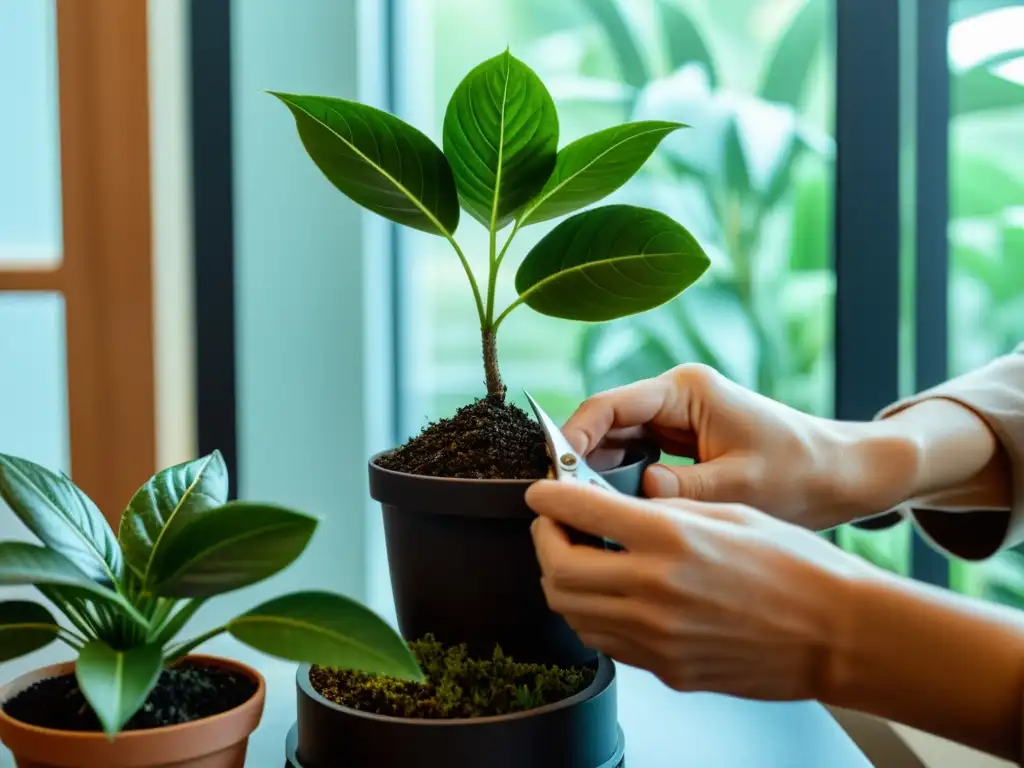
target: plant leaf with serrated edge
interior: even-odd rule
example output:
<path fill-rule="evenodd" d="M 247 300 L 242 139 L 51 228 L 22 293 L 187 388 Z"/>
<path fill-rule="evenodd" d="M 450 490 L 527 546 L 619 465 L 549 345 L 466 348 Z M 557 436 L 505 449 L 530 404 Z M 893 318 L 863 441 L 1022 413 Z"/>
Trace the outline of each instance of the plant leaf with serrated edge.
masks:
<path fill-rule="evenodd" d="M 520 302 L 543 314 L 566 319 L 601 322 L 646 311 L 669 301 L 698 279 L 711 262 L 698 243 L 686 229 L 660 212 L 628 205 L 610 205 L 579 213 L 560 223 L 529 252 L 518 270 L 515 283 Z"/>
<path fill-rule="evenodd" d="M 660 121 L 641 121 L 616 126 L 581 137 L 559 151 L 554 171 L 539 194 L 524 210 L 520 218 L 520 224 L 534 223 L 558 217 L 587 206 L 609 195 L 628 181 L 644 164 L 664 138 L 673 131 L 687 126 L 679 123 Z"/>
<path fill-rule="evenodd" d="M 510 222 L 543 187 L 555 166 L 558 140 L 558 118 L 553 100 L 537 74 L 507 51 L 474 67 L 457 86 L 447 107 L 443 129 L 444 154 L 452 165 L 461 205 L 485 227 L 497 231 Z"/>
<path fill-rule="evenodd" d="M 157 646 L 139 646 L 125 650 L 116 650 L 99 640 L 92 640 L 86 644 L 80 653 L 75 665 L 75 674 L 81 691 L 99 719 L 108 738 L 113 738 L 145 702 L 156 683 L 163 667 L 162 649 Z"/>
<path fill-rule="evenodd" d="M 56 638 L 60 629 L 58 623 L 45 607 L 35 602 L 15 600 L 0 602 L 0 662 L 5 661 L 25 655 L 46 646 Z"/>
<path fill-rule="evenodd" d="M 221 506 L 226 502 L 228 493 L 228 472 L 222 456 L 218 450 L 205 457 L 170 467 L 159 472 L 136 492 L 122 517 L 118 535 L 127 563 L 148 587 L 148 577 L 155 551 L 162 540 L 171 536 L 180 528 L 208 510 Z"/>
<path fill-rule="evenodd" d="M 113 531 L 93 501 L 68 478 L 24 459 L 0 454 L 0 495 L 28 528 L 48 547 L 69 559 L 88 577 L 100 583 L 113 584 L 119 581 L 123 572 L 123 560 L 121 550 Z"/>
<path fill-rule="evenodd" d="M 154 594 L 164 597 L 208 597 L 250 585 L 268 577 L 290 565 L 305 549 L 318 524 L 315 518 L 277 506 L 244 502 L 232 502 L 208 512 L 182 528 L 162 546 L 154 563 L 152 578 Z"/>
<path fill-rule="evenodd" d="M 318 591 L 307 591 L 286 595 L 270 600 L 235 618 L 227 624 L 227 631 L 237 639 L 269 655 L 291 661 L 391 676 L 414 681 L 423 681 L 423 675 L 405 641 L 381 618 L 364 606 L 344 596 Z"/>
<path fill-rule="evenodd" d="M 460 210 L 451 166 L 439 148 L 423 133 L 391 114 L 366 105 L 337 98 L 270 92 L 287 106 L 295 119 L 300 138 L 307 153 L 321 171 L 336 188 L 359 205 L 392 221 L 434 235 L 451 236 L 459 224 Z"/>

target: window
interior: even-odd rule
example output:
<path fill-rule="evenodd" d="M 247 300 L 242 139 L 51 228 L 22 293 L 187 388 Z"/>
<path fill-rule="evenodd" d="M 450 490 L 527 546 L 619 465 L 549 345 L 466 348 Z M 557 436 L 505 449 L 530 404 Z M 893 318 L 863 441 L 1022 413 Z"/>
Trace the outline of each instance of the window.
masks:
<path fill-rule="evenodd" d="M 707 363 L 739 382 L 803 410 L 831 416 L 834 387 L 833 325 L 835 277 L 832 267 L 835 66 L 832 0 L 781 0 L 712 4 L 687 0 L 579 0 L 557 4 L 536 0 L 483 4 L 460 0 L 398 0 L 398 113 L 437 140 L 451 91 L 470 68 L 508 46 L 541 75 L 559 106 L 561 145 L 598 128 L 635 119 L 673 119 L 693 126 L 667 139 L 646 168 L 610 199 L 661 209 L 689 228 L 708 250 L 714 264 L 706 277 L 672 303 L 642 316 L 594 326 L 546 318 L 526 309 L 512 315 L 499 336 L 499 352 L 511 397 L 519 402 L 524 386 L 537 396 L 556 419 L 565 419 L 586 395 L 655 374 L 687 360 Z M 399 399 L 401 439 L 416 433 L 429 420 L 447 416 L 483 393 L 479 345 L 469 289 L 457 259 L 445 241 L 403 229 L 399 232 L 402 358 Z M 836 534 L 841 545 L 899 573 L 908 570 L 908 525 L 876 533 L 845 529 Z M 486 232 L 469 217 L 463 217 L 458 236 L 471 260 L 487 253 Z M 524 229 L 512 248 L 521 257 L 554 223 Z M 514 258 L 499 277 L 499 296 L 513 296 Z M 453 46 L 450 29 L 473 28 Z"/>
<path fill-rule="evenodd" d="M 948 39 L 951 79 L 950 152 L 950 276 L 948 300 L 950 374 L 964 373 L 1011 349 L 1024 338 L 1024 145 L 1020 140 L 1020 126 L 1024 116 L 1024 1 L 982 4 L 980 13 L 968 7 L 953 16 Z M 1024 549 L 1018 548 L 1001 553 L 986 563 L 975 565 L 951 563 L 951 586 L 968 594 L 1024 608 Z"/>
<path fill-rule="evenodd" d="M 684 359 L 709 362 L 739 381 L 806 410 L 827 415 L 832 409 L 832 279 L 830 249 L 833 81 L 829 3 L 786 0 L 724 4 L 646 0 L 628 3 L 586 0 L 555 4 L 537 0 L 481 4 L 464 0 L 404 1 L 398 15 L 404 28 L 418 31 L 401 36 L 400 115 L 438 139 L 448 97 L 469 68 L 509 46 L 546 81 L 559 108 L 561 145 L 598 128 L 634 119 L 674 119 L 694 126 L 667 139 L 648 166 L 612 198 L 663 210 L 688 227 L 712 254 L 710 275 L 673 303 L 645 317 L 591 326 L 546 318 L 526 310 L 511 316 L 499 340 L 505 377 L 514 398 L 523 386 L 535 393 L 556 417 L 565 417 L 588 392 L 660 372 Z M 482 375 L 470 294 L 454 254 L 438 238 L 402 233 L 403 271 L 406 299 L 403 430 L 416 432 L 425 419 L 447 415 L 482 392 Z M 486 232 L 466 216 L 458 231 L 471 258 L 486 253 Z M 551 225 L 525 229 L 512 248 L 522 255 Z M 513 263 L 499 277 L 504 297 L 512 295 Z M 456 45 L 447 44 L 455 28 L 475 30 Z"/>

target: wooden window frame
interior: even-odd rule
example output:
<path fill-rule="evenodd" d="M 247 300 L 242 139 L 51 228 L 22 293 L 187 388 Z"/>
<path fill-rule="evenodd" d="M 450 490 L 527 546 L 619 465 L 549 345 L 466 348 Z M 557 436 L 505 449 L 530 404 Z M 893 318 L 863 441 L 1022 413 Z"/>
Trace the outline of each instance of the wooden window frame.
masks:
<path fill-rule="evenodd" d="M 63 236 L 63 254 L 58 264 L 36 268 L 0 268 L 0 292 L 61 292 L 65 301 L 70 461 L 73 476 L 115 526 L 132 493 L 154 472 L 156 460 L 152 230 L 151 217 L 147 2 L 56 0 Z"/>

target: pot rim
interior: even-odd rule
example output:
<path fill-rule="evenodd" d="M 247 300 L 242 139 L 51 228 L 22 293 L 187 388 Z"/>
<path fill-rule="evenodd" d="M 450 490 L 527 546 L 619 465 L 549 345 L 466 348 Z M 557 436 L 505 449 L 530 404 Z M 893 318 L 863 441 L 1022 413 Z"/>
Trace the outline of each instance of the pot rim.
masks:
<path fill-rule="evenodd" d="M 526 487 L 544 478 L 524 479 L 451 478 L 428 475 L 421 475 L 384 468 L 378 464 L 377 460 L 394 452 L 397 447 L 373 453 L 368 462 L 370 471 L 395 478 L 412 478 L 419 482 L 437 485 L 451 484 L 460 485 L 488 485 L 500 487 Z M 629 471 L 639 464 L 657 462 L 662 450 L 652 441 L 644 440 L 631 442 L 623 447 L 626 453 L 622 464 L 612 468 L 600 470 L 600 474 L 607 479 L 620 473 Z"/>
<path fill-rule="evenodd" d="M 212 666 L 227 667 L 243 674 L 257 683 L 257 689 L 244 701 L 228 710 L 203 718 L 173 725 L 119 732 L 114 739 L 119 742 L 129 742 L 145 739 L 156 733 L 172 735 L 182 732 L 201 724 L 206 725 L 227 717 L 243 707 L 252 706 L 254 701 L 265 700 L 266 690 L 265 679 L 256 669 L 240 661 L 224 657 L 202 654 L 187 654 L 178 664 L 188 661 L 206 663 Z M 0 724 L 42 736 L 61 737 L 70 736 L 91 741 L 109 741 L 103 731 L 75 731 L 50 728 L 26 723 L 7 714 L 2 706 L 28 686 L 19 684 L 25 677 L 36 676 L 30 685 L 42 680 L 65 675 L 74 672 L 75 661 L 66 661 L 29 671 L 0 687 Z M 37 677 L 41 672 L 53 672 L 45 677 Z"/>
<path fill-rule="evenodd" d="M 501 715 L 471 718 L 406 718 L 367 712 L 344 706 L 325 698 L 312 686 L 309 676 L 312 664 L 299 665 L 296 676 L 297 684 L 302 693 L 320 705 L 346 715 L 382 723 L 413 727 L 465 727 L 480 726 L 538 717 L 561 709 L 565 709 L 607 694 L 616 683 L 616 669 L 614 660 L 599 652 L 597 672 L 591 684 L 573 696 L 532 709 Z"/>

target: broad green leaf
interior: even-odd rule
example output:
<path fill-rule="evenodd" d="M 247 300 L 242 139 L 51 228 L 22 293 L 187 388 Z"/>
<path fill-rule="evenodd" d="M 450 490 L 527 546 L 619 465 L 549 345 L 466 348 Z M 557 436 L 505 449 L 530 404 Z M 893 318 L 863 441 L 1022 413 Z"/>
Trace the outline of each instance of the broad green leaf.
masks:
<path fill-rule="evenodd" d="M 825 0 L 807 0 L 794 14 L 788 26 L 778 38 L 776 46 L 764 71 L 758 96 L 768 101 L 784 103 L 798 108 L 803 106 L 808 81 L 816 58 L 823 44 L 829 36 L 828 15 L 830 4 Z"/>
<path fill-rule="evenodd" d="M 648 72 L 641 46 L 618 0 L 581 0 L 602 29 L 607 38 L 618 65 L 622 77 L 625 82 L 637 89 L 644 87 L 649 79 Z"/>
<path fill-rule="evenodd" d="M 458 85 L 447 107 L 443 129 L 444 153 L 451 164 L 462 206 L 484 226 L 496 231 L 509 223 L 544 186 L 555 166 L 558 140 L 558 119 L 554 102 L 541 80 L 529 67 L 506 51 L 474 68 Z"/>
<path fill-rule="evenodd" d="M 452 168 L 439 148 L 423 133 L 391 114 L 363 104 L 336 98 L 270 92 L 288 107 L 294 116 L 301 141 L 312 160 L 334 186 L 359 205 L 392 221 L 433 235 L 450 236 L 458 226 L 460 214 Z"/>
<path fill-rule="evenodd" d="M 953 148 L 950 158 L 950 210 L 952 218 L 971 217 L 986 217 L 1000 214 L 1006 209 L 1021 202 L 1021 190 L 1024 186 L 1024 176 L 1017 173 L 998 158 L 990 156 L 976 149 L 972 150 L 958 143 Z"/>
<path fill-rule="evenodd" d="M 306 591 L 275 598 L 230 621 L 226 628 L 235 638 L 267 654 L 292 661 L 392 676 L 417 681 L 423 680 L 423 675 L 406 643 L 386 622 L 364 606 L 344 596 L 318 591 Z"/>
<path fill-rule="evenodd" d="M 660 308 L 654 312 L 624 318 L 618 322 L 589 325 L 581 336 L 580 367 L 587 396 L 643 379 L 657 376 L 678 364 L 692 360 L 692 353 L 681 355 L 672 348 L 686 344 L 685 335 L 677 325 L 669 340 L 641 321 L 659 312 Z"/>
<path fill-rule="evenodd" d="M 162 543 L 156 555 L 150 576 L 154 593 L 164 597 L 207 597 L 247 586 L 270 576 L 291 564 L 304 550 L 318 524 L 317 519 L 281 507 L 243 502 L 233 502 L 207 512 L 181 529 Z"/>
<path fill-rule="evenodd" d="M 228 471 L 219 450 L 200 459 L 176 465 L 159 472 L 137 491 L 121 519 L 118 535 L 127 563 L 146 583 L 154 551 L 162 537 L 168 537 L 200 515 L 225 503 L 228 495 Z"/>
<path fill-rule="evenodd" d="M 985 67 L 975 67 L 970 69 L 953 73 L 951 77 L 950 111 L 953 118 L 973 113 L 1024 106 L 1024 86 L 994 74 Z"/>
<path fill-rule="evenodd" d="M 118 582 L 123 572 L 123 558 L 115 535 L 98 508 L 70 479 L 24 459 L 0 454 L 0 495 L 28 528 L 49 548 L 65 556 L 89 577 L 98 582 L 108 584 Z"/>
<path fill-rule="evenodd" d="M 30 601 L 0 601 L 0 662 L 9 660 L 27 654 L 44 647 L 56 638 L 60 628 L 57 622 L 47 609 L 41 605 Z"/>
<path fill-rule="evenodd" d="M 666 46 L 670 69 L 674 71 L 691 62 L 697 62 L 706 70 L 709 88 L 716 89 L 718 80 L 717 70 L 713 57 L 694 19 L 682 8 L 673 1 L 661 0 L 658 4 L 661 17 L 661 25 Z"/>
<path fill-rule="evenodd" d="M 529 252 L 517 272 L 515 285 L 521 302 L 546 315 L 584 321 L 601 322 L 649 310 L 670 300 L 698 279 L 711 263 L 700 245 L 685 228 L 660 212 L 627 205 L 610 205 L 577 214 L 559 224 Z"/>
<path fill-rule="evenodd" d="M 24 585 L 68 587 L 91 596 L 116 601 L 117 594 L 91 579 L 66 557 L 55 551 L 32 543 L 16 541 L 0 542 L 0 586 L 13 586 Z"/>
<path fill-rule="evenodd" d="M 644 121 L 620 125 L 581 137 L 559 151 L 554 171 L 537 197 L 526 207 L 520 218 L 520 223 L 535 223 L 564 215 L 604 198 L 626 183 L 642 166 L 666 136 L 679 128 L 688 127 L 679 123 L 660 121 Z"/>
<path fill-rule="evenodd" d="M 162 649 L 157 646 L 140 646 L 123 651 L 114 649 L 99 640 L 92 640 L 82 649 L 76 663 L 75 672 L 80 689 L 96 714 L 106 734 L 112 738 L 143 705 L 157 682 L 163 667 Z"/>

